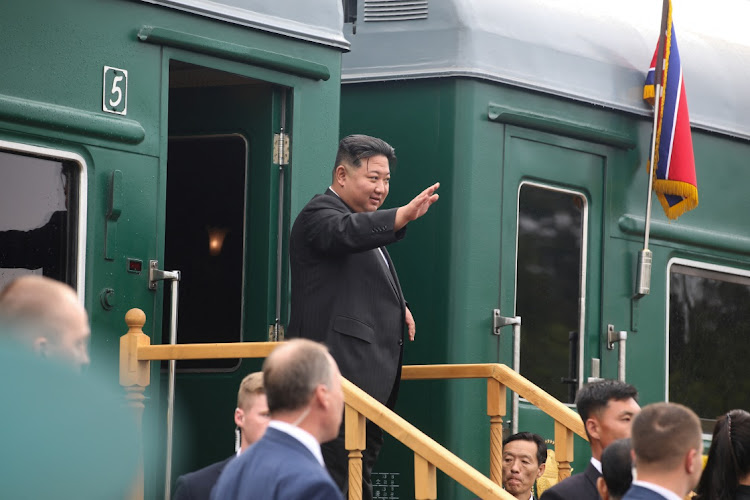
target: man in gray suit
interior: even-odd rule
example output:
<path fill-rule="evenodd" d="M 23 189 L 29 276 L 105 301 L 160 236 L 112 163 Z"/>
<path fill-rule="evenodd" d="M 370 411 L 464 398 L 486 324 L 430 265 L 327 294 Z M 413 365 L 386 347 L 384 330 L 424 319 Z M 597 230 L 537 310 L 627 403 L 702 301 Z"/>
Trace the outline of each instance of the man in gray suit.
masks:
<path fill-rule="evenodd" d="M 396 159 L 394 149 L 383 140 L 363 135 L 352 135 L 340 140 L 330 188 L 323 194 L 317 195 L 303 208 L 292 227 L 290 243 L 291 283 L 291 314 L 287 337 L 305 337 L 326 344 L 344 376 L 383 404 L 393 409 L 397 396 L 403 348 L 404 326 L 408 329 L 410 341 L 415 337 L 415 322 L 405 302 L 395 269 L 385 246 L 403 238 L 408 223 L 424 215 L 437 199 L 437 183 L 426 189 L 405 206 L 379 211 L 389 192 L 390 166 Z M 337 484 L 346 492 L 348 476 L 347 453 L 344 449 L 343 425 L 339 437 L 322 447 L 326 465 Z M 366 449 L 363 453 L 363 497 L 372 498 L 370 474 L 383 441 L 381 430 L 368 421 Z"/>
<path fill-rule="evenodd" d="M 635 461 L 636 478 L 622 500 L 660 500 L 683 499 L 698 483 L 702 470 L 702 460 L 703 444 L 700 420 L 692 410 L 682 405 L 671 403 L 657 403 L 646 406 L 634 420 L 632 431 L 632 442 Z"/>

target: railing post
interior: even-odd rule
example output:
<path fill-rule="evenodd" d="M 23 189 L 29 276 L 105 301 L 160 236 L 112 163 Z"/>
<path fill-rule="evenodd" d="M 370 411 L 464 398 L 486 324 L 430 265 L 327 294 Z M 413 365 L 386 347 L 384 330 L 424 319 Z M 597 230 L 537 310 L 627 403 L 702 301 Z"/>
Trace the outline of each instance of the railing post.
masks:
<path fill-rule="evenodd" d="M 142 435 L 142 422 L 145 398 L 144 393 L 146 388 L 150 383 L 150 366 L 148 361 L 137 361 L 137 347 L 150 344 L 150 338 L 142 332 L 142 328 L 145 324 L 146 318 L 145 313 L 139 309 L 130 309 L 125 316 L 125 321 L 129 328 L 127 333 L 120 338 L 120 368 L 119 377 L 121 386 L 125 389 L 127 404 L 135 413 L 138 436 L 140 440 L 139 447 L 139 463 L 136 477 L 128 498 L 132 500 L 142 500 L 144 496 L 144 473 Z"/>
<path fill-rule="evenodd" d="M 348 496 L 349 500 L 360 500 L 363 498 L 362 487 L 362 452 L 365 448 L 366 444 L 366 418 L 346 403 L 345 408 L 345 447 L 349 452 L 349 481 Z"/>
<path fill-rule="evenodd" d="M 506 413 L 506 386 L 493 378 L 487 378 L 487 413 L 490 418 L 490 479 L 498 485 L 502 485 L 502 464 L 503 418 Z"/>
<path fill-rule="evenodd" d="M 415 500 L 437 500 L 436 470 L 435 465 L 431 463 L 416 453 L 414 454 L 415 466 Z"/>
<path fill-rule="evenodd" d="M 555 420 L 555 454 L 558 465 L 558 480 L 561 481 L 571 476 L 571 467 L 570 463 L 574 460 L 574 435 L 573 431 L 569 429 L 559 422 Z"/>

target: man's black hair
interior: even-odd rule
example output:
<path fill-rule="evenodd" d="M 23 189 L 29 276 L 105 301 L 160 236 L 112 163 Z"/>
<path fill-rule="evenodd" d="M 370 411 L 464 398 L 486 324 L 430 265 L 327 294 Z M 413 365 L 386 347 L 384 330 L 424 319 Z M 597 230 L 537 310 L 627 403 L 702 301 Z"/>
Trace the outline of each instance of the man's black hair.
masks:
<path fill-rule="evenodd" d="M 520 432 L 510 436 L 503 440 L 503 447 L 510 442 L 518 440 L 533 442 L 537 445 L 537 465 L 540 466 L 546 463 L 547 457 L 547 448 L 546 444 L 541 436 L 537 434 L 529 432 Z"/>
<path fill-rule="evenodd" d="M 633 398 L 637 403 L 638 397 L 638 392 L 636 388 L 631 385 L 621 381 L 615 380 L 603 380 L 584 385 L 579 391 L 576 398 L 576 407 L 584 425 L 592 413 L 597 412 L 606 407 L 611 400 L 622 401 Z"/>
<path fill-rule="evenodd" d="M 615 441 L 604 449 L 601 459 L 602 470 L 602 474 L 611 498 L 619 499 L 622 498 L 630 487 L 633 479 L 632 474 L 632 461 L 631 452 L 632 446 L 630 438 L 626 438 Z"/>
<path fill-rule="evenodd" d="M 361 160 L 379 155 L 385 156 L 388 160 L 391 168 L 395 165 L 396 157 L 394 148 L 381 139 L 366 135 L 358 134 L 354 134 L 345 137 L 340 141 L 334 166 L 334 173 L 337 166 L 343 164 L 352 166 L 358 169 L 361 165 Z"/>

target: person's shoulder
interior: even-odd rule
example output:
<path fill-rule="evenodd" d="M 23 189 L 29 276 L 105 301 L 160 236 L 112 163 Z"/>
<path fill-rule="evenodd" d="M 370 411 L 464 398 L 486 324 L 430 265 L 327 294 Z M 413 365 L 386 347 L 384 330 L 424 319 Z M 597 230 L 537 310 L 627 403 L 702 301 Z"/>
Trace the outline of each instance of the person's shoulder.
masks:
<path fill-rule="evenodd" d="M 572 500 L 585 499 L 590 497 L 585 494 L 590 491 L 588 483 L 583 472 L 571 476 L 558 483 L 547 490 L 541 495 L 540 500 Z M 595 495 L 591 498 L 598 499 L 598 494 L 595 489 L 593 491 Z"/>
<path fill-rule="evenodd" d="M 659 493 L 648 488 L 643 487 L 638 485 L 632 485 L 630 489 L 626 493 L 623 497 L 623 500 L 661 500 L 666 498 Z"/>
<path fill-rule="evenodd" d="M 314 476 L 309 476 L 304 487 L 299 490 L 299 498 L 303 498 L 307 500 L 344 500 L 343 495 L 327 473 Z"/>
<path fill-rule="evenodd" d="M 176 483 L 174 500 L 187 500 L 195 498 L 207 498 L 213 486 L 217 481 L 223 470 L 233 457 L 233 456 L 222 461 L 211 464 L 201 469 L 179 476 Z"/>

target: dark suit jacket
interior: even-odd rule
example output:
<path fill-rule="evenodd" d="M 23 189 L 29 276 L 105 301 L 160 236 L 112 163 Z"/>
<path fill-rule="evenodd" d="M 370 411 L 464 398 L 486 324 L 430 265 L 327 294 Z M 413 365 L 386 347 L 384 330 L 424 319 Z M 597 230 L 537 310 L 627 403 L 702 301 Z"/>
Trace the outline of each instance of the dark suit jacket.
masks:
<path fill-rule="evenodd" d="M 208 500 L 210 497 L 211 490 L 217 481 L 221 473 L 225 467 L 234 456 L 232 456 L 220 462 L 215 463 L 196 471 L 180 476 L 177 480 L 174 494 L 172 500 Z"/>
<path fill-rule="evenodd" d="M 638 486 L 634 485 L 629 489 L 623 497 L 623 500 L 663 500 L 666 498 L 658 493 L 652 490 Z"/>
<path fill-rule="evenodd" d="M 263 437 L 226 466 L 213 490 L 211 498 L 217 500 L 343 500 L 343 496 L 327 471 L 304 445 L 292 436 L 269 426 Z"/>
<path fill-rule="evenodd" d="M 382 253 L 377 249 L 404 238 L 406 227 L 394 233 L 396 209 L 381 210 L 356 214 L 337 196 L 329 190 L 324 194 L 315 196 L 303 209 L 295 221 L 290 238 L 291 290 L 291 314 L 287 337 L 303 337 L 326 343 L 344 376 L 383 404 L 387 403 L 399 380 L 404 329 L 405 302 L 398 278 L 385 248 Z"/>
<path fill-rule="evenodd" d="M 589 462 L 587 468 L 581 473 L 573 475 L 547 490 L 542 495 L 540 500 L 601 500 L 596 487 L 596 481 L 601 475 L 595 467 Z"/>

